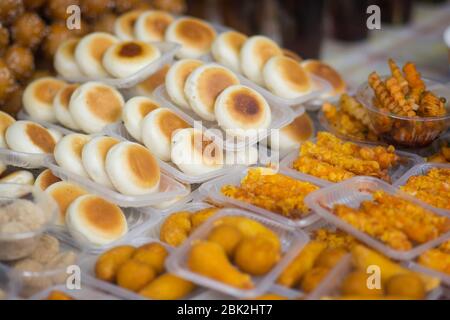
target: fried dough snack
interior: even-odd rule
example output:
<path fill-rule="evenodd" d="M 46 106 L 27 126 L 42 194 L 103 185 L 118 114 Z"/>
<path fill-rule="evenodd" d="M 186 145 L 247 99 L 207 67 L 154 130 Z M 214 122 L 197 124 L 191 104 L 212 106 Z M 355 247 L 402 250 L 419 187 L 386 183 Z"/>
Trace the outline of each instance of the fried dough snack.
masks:
<path fill-rule="evenodd" d="M 262 168 L 254 168 L 249 170 L 247 175 L 242 180 L 240 186 L 226 185 L 222 187 L 221 192 L 226 196 L 249 203 L 292 219 L 298 219 L 309 213 L 309 210 L 303 202 L 305 196 L 314 191 L 320 189 L 311 183 L 297 180 L 281 174 L 264 174 Z"/>
<path fill-rule="evenodd" d="M 450 275 L 450 241 L 448 241 L 435 248 L 427 251 L 421 255 L 418 259 L 418 263 L 426 267 L 445 273 Z"/>
<path fill-rule="evenodd" d="M 450 210 L 450 169 L 442 168 L 432 168 L 426 175 L 412 176 L 410 177 L 405 185 L 400 189 L 419 199 L 429 204 L 439 208 Z"/>
<path fill-rule="evenodd" d="M 302 144 L 300 149 L 299 156 L 293 163 L 293 168 L 301 172 L 334 182 L 339 182 L 357 175 L 364 175 L 373 176 L 390 182 L 388 170 L 397 164 L 399 158 L 394 152 L 394 147 L 390 146 L 386 148 L 381 146 L 371 147 L 363 147 L 350 142 L 344 142 L 328 132 L 319 132 L 316 143 L 308 141 Z"/>
<path fill-rule="evenodd" d="M 410 250 L 417 244 L 422 244 L 437 238 L 443 234 L 450 230 L 450 221 L 448 218 L 439 216 L 413 203 L 396 196 L 388 194 L 383 191 L 377 191 L 373 193 L 373 201 L 363 201 L 357 209 L 352 208 L 341 204 L 335 205 L 333 209 L 334 214 L 342 219 L 356 228 L 385 243 L 394 249 L 404 251 Z"/>

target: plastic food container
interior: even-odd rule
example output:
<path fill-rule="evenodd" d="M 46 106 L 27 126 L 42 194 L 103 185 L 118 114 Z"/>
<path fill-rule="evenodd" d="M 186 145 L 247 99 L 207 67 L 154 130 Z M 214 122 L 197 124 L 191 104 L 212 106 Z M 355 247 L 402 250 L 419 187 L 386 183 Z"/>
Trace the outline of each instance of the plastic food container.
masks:
<path fill-rule="evenodd" d="M 4 148 L 0 148 L 0 161 L 5 164 L 14 166 L 22 168 L 32 169 L 39 168 L 43 167 L 45 163 L 48 159 L 52 157 L 51 154 L 40 153 L 42 154 L 20 152 L 14 151 L 10 149 Z"/>
<path fill-rule="evenodd" d="M 13 299 L 17 294 L 20 289 L 20 285 L 17 280 L 11 276 L 11 271 L 9 268 L 4 265 L 0 264 L 0 301 L 2 300 L 6 300 Z"/>
<path fill-rule="evenodd" d="M 434 208 L 421 202 L 414 198 L 400 191 L 388 184 L 380 180 L 369 177 L 356 177 L 334 185 L 330 186 L 311 194 L 306 197 L 305 202 L 308 206 L 324 219 L 358 239 L 369 246 L 389 257 L 396 260 L 410 260 L 416 257 L 425 251 L 447 240 L 450 236 L 450 231 L 431 241 L 417 245 L 410 250 L 406 251 L 397 250 L 392 248 L 388 245 L 362 231 L 358 230 L 350 224 L 333 214 L 332 209 L 335 204 L 344 204 L 353 208 L 358 207 L 362 201 L 371 200 L 373 191 L 382 190 L 388 194 L 395 195 L 414 203 L 434 213 L 438 216 L 443 216 L 440 212 Z"/>
<path fill-rule="evenodd" d="M 389 175 L 391 178 L 391 182 L 393 183 L 397 180 L 406 172 L 413 166 L 424 162 L 424 159 L 421 157 L 412 153 L 396 150 L 395 152 L 400 158 L 399 164 L 389 170 Z M 299 150 L 292 150 L 286 157 L 284 157 L 280 163 L 281 170 L 291 173 L 295 177 L 301 178 L 302 176 L 306 176 L 314 178 L 318 182 L 325 183 L 329 185 L 334 184 L 333 182 L 302 173 L 294 169 L 293 166 L 294 161 L 298 158 Z M 371 145 L 360 143 L 356 143 L 360 146 L 375 147 Z"/>
<path fill-rule="evenodd" d="M 43 271 L 26 271 L 11 269 L 11 273 L 21 284 L 20 297 L 27 298 L 49 287 L 59 284 L 65 284 L 67 278 L 73 273 L 65 267 L 50 268 Z M 73 246 L 56 235 L 52 233 L 60 242 L 60 253 L 72 251 L 76 254 L 77 258 L 74 264 L 69 266 L 79 267 L 79 262 L 82 255 L 83 251 Z"/>
<path fill-rule="evenodd" d="M 267 292 L 269 294 L 274 294 L 282 296 L 289 300 L 299 299 L 304 297 L 304 294 L 298 291 L 287 288 L 275 284 L 269 288 Z M 195 297 L 193 300 L 237 300 L 237 298 L 212 290 L 208 290 L 203 293 Z M 253 299 L 258 298 L 256 295 Z M 247 299 L 252 299 L 251 297 Z"/>
<path fill-rule="evenodd" d="M 162 105 L 174 111 L 187 122 L 191 126 L 205 131 L 205 135 L 209 136 L 215 140 L 224 150 L 235 151 L 242 150 L 249 146 L 253 145 L 269 136 L 270 129 L 279 129 L 290 123 L 294 116 L 291 110 L 287 106 L 278 104 L 274 101 L 266 97 L 265 97 L 271 109 L 272 120 L 270 126 L 265 130 L 261 130 L 265 133 L 260 133 L 255 137 L 243 140 L 234 141 L 234 137 L 226 137 L 224 130 L 219 127 L 216 121 L 207 121 L 202 119 L 191 110 L 182 110 L 173 103 L 170 99 L 165 88 L 165 85 L 161 85 L 154 92 L 155 97 L 160 101 Z M 300 107 L 301 112 L 297 116 L 301 115 L 304 111 L 304 107 Z"/>
<path fill-rule="evenodd" d="M 132 87 L 146 79 L 166 64 L 171 63 L 173 60 L 175 55 L 181 46 L 177 44 L 168 42 L 151 42 L 155 46 L 160 50 L 161 54 L 160 58 L 148 64 L 137 72 L 127 77 L 121 78 L 96 78 L 84 77 L 64 78 L 62 79 L 69 82 L 82 83 L 89 81 L 99 81 L 119 89 Z"/>
<path fill-rule="evenodd" d="M 331 270 L 319 285 L 311 294 L 307 296 L 306 300 L 317 300 L 323 298 L 335 297 L 339 297 L 342 284 L 347 275 L 354 269 L 352 265 L 352 258 L 350 254 L 348 254 Z M 427 294 L 426 300 L 437 300 L 442 294 L 442 288 L 439 286 Z"/>
<path fill-rule="evenodd" d="M 47 213 L 47 221 L 38 229 L 31 231 L 16 233 L 0 233 L 0 261 L 10 261 L 20 259 L 29 255 L 33 252 L 37 245 L 40 237 L 45 231 L 49 229 L 54 222 L 58 209 L 57 205 L 49 195 L 35 187 L 29 185 L 13 184 L 0 184 L 0 205 L 3 206 L 11 204 L 19 200 L 26 200 L 30 201 L 45 213 Z"/>
<path fill-rule="evenodd" d="M 372 100 L 374 96 L 373 90 L 370 87 L 367 82 L 361 85 L 357 93 L 357 98 L 365 108 L 369 114 L 374 132 L 381 136 L 383 140 L 396 145 L 415 148 L 429 145 L 450 127 L 450 87 L 431 80 L 423 79 L 429 91 L 436 93 L 440 97 L 446 98 L 447 102 L 447 115 L 436 117 L 418 117 L 414 118 L 385 113 L 373 106 Z"/>
<path fill-rule="evenodd" d="M 100 290 L 111 294 L 117 297 L 128 300 L 150 300 L 127 289 L 119 287 L 120 286 L 96 278 L 95 273 L 95 265 L 99 256 L 89 255 L 84 255 L 81 259 L 81 266 L 85 281 L 91 286 Z M 169 255 L 173 253 L 173 248 L 155 239 L 147 237 L 141 237 L 130 240 L 128 240 L 115 245 L 131 245 L 137 247 L 149 243 L 158 243 L 164 246 L 169 251 Z M 198 288 L 193 292 L 182 300 L 192 299 L 205 290 L 201 288 Z"/>
<path fill-rule="evenodd" d="M 166 262 L 166 266 L 169 271 L 200 285 L 209 288 L 235 297 L 246 298 L 258 296 L 266 292 L 272 286 L 279 275 L 308 241 L 308 237 L 303 231 L 299 230 L 295 231 L 278 223 L 257 215 L 238 209 L 223 209 L 208 220 L 194 231 L 184 243 L 171 254 Z M 270 229 L 277 234 L 282 245 L 283 256 L 278 263 L 270 272 L 263 276 L 256 277 L 252 277 L 252 280 L 255 285 L 253 289 L 240 289 L 191 271 L 187 265 L 187 259 L 192 243 L 198 240 L 205 239 L 216 221 L 227 216 L 236 216 L 249 218 L 259 222 Z"/>
<path fill-rule="evenodd" d="M 246 168 L 233 173 L 208 182 L 204 184 L 199 188 L 199 192 L 204 195 L 206 195 L 214 201 L 218 201 L 220 203 L 230 204 L 250 211 L 275 221 L 285 226 L 293 228 L 300 227 L 304 227 L 314 223 L 321 218 L 312 212 L 301 219 L 295 220 L 287 218 L 281 215 L 249 203 L 240 200 L 225 196 L 221 191 L 221 188 L 225 185 L 232 185 L 239 186 L 242 180 L 247 174 L 250 168 Z M 328 185 L 327 183 L 323 183 L 315 180 L 306 175 L 298 176 L 286 171 L 280 171 L 279 173 L 304 182 L 309 182 L 319 187 L 324 187 Z"/>
<path fill-rule="evenodd" d="M 412 168 L 406 172 L 403 176 L 394 183 L 393 186 L 398 188 L 405 185 L 410 177 L 415 176 L 425 175 L 433 168 L 442 168 L 449 169 L 450 171 L 450 164 L 427 163 L 424 163 L 417 165 Z M 445 209 L 436 207 L 433 206 L 436 210 L 441 212 L 441 214 L 450 216 L 450 210 Z M 432 206 L 433 205 L 428 204 L 424 201 L 417 199 L 418 201 L 430 206 Z"/>
<path fill-rule="evenodd" d="M 443 272 L 436 270 L 430 268 L 422 265 L 414 261 L 410 261 L 405 263 L 406 266 L 411 269 L 415 271 L 419 272 L 438 278 L 442 281 L 442 283 L 449 287 L 450 287 L 450 274 L 447 274 Z"/>
<path fill-rule="evenodd" d="M 234 170 L 238 167 L 245 167 L 242 165 L 230 165 L 224 164 L 222 168 L 214 171 L 199 175 L 193 175 L 187 174 L 182 171 L 173 163 L 169 161 L 163 161 L 157 158 L 159 164 L 162 171 L 181 182 L 191 184 L 198 183 L 202 183 L 208 181 L 217 177 L 225 175 Z M 111 125 L 107 126 L 105 133 L 114 137 L 121 139 L 139 143 L 134 139 L 131 136 L 127 131 L 122 121 Z M 258 152 L 260 155 L 263 162 L 264 160 L 264 156 L 268 153 L 266 148 L 260 145 L 258 148 Z M 179 108 L 178 110 L 174 110 L 178 115 L 188 121 L 190 121 L 184 115 L 179 113 Z M 224 151 L 224 155 L 226 156 L 226 151 Z"/>
<path fill-rule="evenodd" d="M 82 284 L 80 289 L 69 289 L 64 285 L 57 285 L 46 289 L 36 294 L 29 298 L 29 300 L 47 300 L 48 296 L 54 291 L 58 291 L 68 295 L 76 300 L 121 300 L 113 295 L 108 294 L 84 284 Z"/>
<path fill-rule="evenodd" d="M 77 184 L 85 189 L 90 193 L 98 195 L 111 202 L 123 207 L 141 207 L 150 206 L 166 200 L 170 200 L 176 197 L 187 195 L 189 191 L 184 185 L 163 173 L 161 173 L 161 177 L 159 191 L 150 194 L 138 195 L 124 195 L 115 190 L 109 188 L 99 184 L 89 179 L 73 173 L 58 166 L 52 158 L 45 162 L 45 166 L 52 171 L 54 175 L 65 181 L 71 182 Z"/>
<path fill-rule="evenodd" d="M 128 227 L 128 233 L 123 238 L 106 245 L 96 245 L 91 243 L 84 235 L 77 233 L 69 232 L 65 226 L 52 226 L 52 232 L 56 234 L 58 238 L 66 242 L 75 247 L 79 248 L 88 253 L 98 253 L 113 247 L 122 242 L 137 236 L 146 230 L 153 227 L 161 221 L 161 215 L 157 212 L 144 207 L 139 209 L 130 207 L 131 208 L 121 208 L 126 218 Z"/>

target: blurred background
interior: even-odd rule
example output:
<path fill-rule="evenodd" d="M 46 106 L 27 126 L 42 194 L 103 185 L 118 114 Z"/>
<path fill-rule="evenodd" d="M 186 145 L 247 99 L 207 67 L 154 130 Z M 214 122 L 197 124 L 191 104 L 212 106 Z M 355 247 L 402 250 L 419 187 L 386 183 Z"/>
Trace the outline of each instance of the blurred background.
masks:
<path fill-rule="evenodd" d="M 319 58 L 334 66 L 343 76 L 351 88 L 361 83 L 371 71 L 376 70 L 382 74 L 387 72 L 386 58 L 392 57 L 400 64 L 408 60 L 413 60 L 425 76 L 439 80 L 450 81 L 449 62 L 450 30 L 446 46 L 443 36 L 445 30 L 450 24 L 450 1 L 442 0 L 0 0 L 0 108 L 13 114 L 20 108 L 23 88 L 32 79 L 52 72 L 52 58 L 59 44 L 69 37 L 79 37 L 91 31 L 101 31 L 112 32 L 116 16 L 133 9 L 159 9 L 198 17 L 236 29 L 248 35 L 263 34 L 271 37 L 283 46 L 296 52 L 304 59 Z M 77 4 L 81 9 L 81 30 L 67 30 L 65 23 L 67 16 L 66 7 Z M 369 16 L 366 12 L 368 6 L 375 4 L 380 7 L 381 29 L 368 30 L 366 23 Z"/>

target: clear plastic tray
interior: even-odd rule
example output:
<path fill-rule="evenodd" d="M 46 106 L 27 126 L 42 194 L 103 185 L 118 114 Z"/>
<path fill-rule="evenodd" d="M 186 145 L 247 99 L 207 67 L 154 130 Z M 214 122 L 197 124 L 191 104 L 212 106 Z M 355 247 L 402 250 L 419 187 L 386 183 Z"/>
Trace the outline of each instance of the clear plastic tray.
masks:
<path fill-rule="evenodd" d="M 433 277 L 439 278 L 442 282 L 444 284 L 450 288 L 450 274 L 443 273 L 443 272 L 426 267 L 418 263 L 413 261 L 405 262 L 405 266 L 414 271 L 429 275 Z"/>
<path fill-rule="evenodd" d="M 40 153 L 42 154 L 20 152 L 14 151 L 10 149 L 4 148 L 0 148 L 0 161 L 7 165 L 11 165 L 17 167 L 30 169 L 41 168 L 45 166 L 45 164 L 52 155 L 50 154 Z"/>
<path fill-rule="evenodd" d="M 245 85 L 257 91 L 261 94 L 267 99 L 278 105 L 293 107 L 301 105 L 304 105 L 305 109 L 309 111 L 313 111 L 317 110 L 317 106 L 319 98 L 325 93 L 332 89 L 329 83 L 323 79 L 314 75 L 309 75 L 313 83 L 313 88 L 310 93 L 309 93 L 297 98 L 291 99 L 278 96 L 266 88 L 252 81 L 240 73 L 235 73 L 239 79 L 242 85 Z M 214 59 L 211 53 L 204 56 L 200 59 L 206 62 L 213 62 L 222 65 Z M 316 100 L 316 102 L 312 104 L 308 104 L 308 102 L 312 102 Z"/>
<path fill-rule="evenodd" d="M 378 179 L 370 177 L 356 177 L 340 183 L 332 185 L 311 194 L 305 198 L 305 203 L 320 216 L 334 225 L 357 238 L 362 242 L 391 258 L 398 260 L 411 260 L 425 251 L 447 240 L 450 236 L 450 231 L 431 241 L 418 245 L 407 251 L 395 250 L 386 244 L 362 231 L 357 229 L 348 223 L 333 214 L 332 209 L 335 204 L 344 204 L 353 208 L 358 207 L 362 201 L 368 200 L 372 200 L 372 192 L 382 190 L 389 194 L 395 195 L 421 206 L 439 216 L 443 216 L 440 212 L 431 206 L 425 205 L 414 198 L 400 191 L 388 184 Z"/>
<path fill-rule="evenodd" d="M 411 176 L 416 176 L 423 175 L 427 174 L 428 171 L 433 168 L 441 168 L 450 169 L 450 164 L 427 163 L 423 163 L 413 167 L 409 170 L 393 184 L 393 186 L 398 188 L 406 184 L 408 180 Z M 434 207 L 435 209 L 439 211 L 443 214 L 450 216 L 450 210 L 436 207 Z M 428 204 L 427 203 L 419 199 L 417 199 L 417 200 L 426 204 Z"/>
<path fill-rule="evenodd" d="M 258 296 L 266 292 L 272 286 L 279 275 L 301 249 L 308 241 L 308 236 L 301 230 L 295 231 L 278 223 L 257 215 L 238 209 L 223 209 L 212 217 L 192 233 L 186 241 L 171 254 L 166 262 L 166 266 L 169 271 L 200 285 L 235 297 L 246 298 Z M 191 271 L 188 267 L 186 262 L 192 243 L 206 237 L 217 220 L 227 216 L 238 216 L 252 219 L 261 223 L 277 234 L 282 245 L 283 256 L 275 267 L 268 273 L 264 276 L 252 277 L 252 280 L 255 285 L 253 289 L 240 289 Z"/>
<path fill-rule="evenodd" d="M 132 300 L 148 300 L 148 299 L 136 293 L 113 284 L 96 278 L 95 273 L 95 268 L 96 262 L 99 256 L 95 255 L 82 255 L 80 263 L 85 281 L 95 288 L 112 294 L 123 299 Z M 155 239 L 146 237 L 139 237 L 134 239 L 121 242 L 121 243 L 115 245 L 131 245 L 137 247 L 149 243 L 158 243 L 164 246 L 168 251 L 170 256 L 172 254 L 173 248 Z M 204 289 L 199 287 L 193 292 L 182 300 L 192 299 L 196 296 L 204 292 Z"/>
<path fill-rule="evenodd" d="M 233 172 L 233 173 L 208 182 L 204 184 L 199 188 L 199 192 L 204 195 L 206 195 L 214 201 L 216 201 L 245 209 L 275 221 L 285 226 L 288 226 L 292 228 L 309 226 L 321 218 L 312 212 L 303 218 L 298 220 L 289 219 L 281 215 L 249 203 L 228 197 L 222 194 L 221 191 L 222 186 L 230 184 L 232 185 L 239 186 L 242 179 L 247 175 L 249 168 L 246 168 L 241 170 Z M 309 182 L 319 187 L 327 186 L 329 184 L 322 183 L 315 180 L 306 175 L 300 177 L 297 175 L 293 175 L 289 172 L 280 171 L 279 173 L 302 181 Z"/>
<path fill-rule="evenodd" d="M 266 138 L 269 134 L 270 129 L 279 129 L 290 123 L 293 117 L 293 112 L 284 105 L 280 105 L 266 97 L 266 99 L 271 109 L 272 121 L 268 129 L 264 133 L 250 139 L 235 141 L 232 137 L 226 138 L 225 131 L 219 127 L 216 121 L 206 121 L 201 118 L 191 110 L 182 110 L 171 101 L 166 90 L 165 85 L 161 85 L 154 92 L 155 97 L 161 102 L 163 106 L 168 108 L 174 111 L 178 114 L 190 125 L 194 127 L 194 121 L 195 123 L 195 127 L 198 127 L 204 131 L 206 135 L 214 138 L 214 140 L 222 146 L 224 150 L 235 151 L 244 149 L 250 145 L 253 145 Z M 304 111 L 303 107 L 299 107 L 302 114 Z M 220 134 L 216 131 L 219 130 Z"/>
<path fill-rule="evenodd" d="M 208 204 L 200 202 L 193 202 L 185 205 L 181 207 L 177 208 L 174 209 L 169 212 L 165 213 L 157 224 L 150 228 L 148 228 L 144 231 L 143 235 L 146 236 L 156 239 L 160 240 L 160 230 L 167 217 L 174 213 L 181 211 L 186 211 L 193 212 L 204 209 L 209 208 L 213 207 L 212 206 Z"/>
<path fill-rule="evenodd" d="M 192 184 L 195 183 L 202 183 L 204 182 L 220 176 L 225 175 L 237 167 L 236 165 L 228 165 L 224 164 L 223 168 L 207 173 L 199 175 L 190 175 L 183 172 L 179 169 L 176 165 L 169 161 L 164 161 L 157 159 L 160 166 L 161 170 L 181 182 Z M 105 132 L 109 135 L 130 141 L 140 143 L 133 139 L 127 131 L 122 121 L 114 124 L 107 126 Z M 183 115 L 179 114 L 178 110 L 175 110 L 180 116 L 184 118 Z"/>
<path fill-rule="evenodd" d="M 137 72 L 127 77 L 121 78 L 102 78 L 80 77 L 68 78 L 60 77 L 64 80 L 70 82 L 83 83 L 89 81 L 99 81 L 119 89 L 132 87 L 148 78 L 151 75 L 156 72 L 162 67 L 167 64 L 172 62 L 176 53 L 182 47 L 179 45 L 174 43 L 166 42 L 150 42 L 160 50 L 161 54 L 160 58 L 148 64 Z"/>
<path fill-rule="evenodd" d="M 188 194 L 189 190 L 181 183 L 168 176 L 161 172 L 161 177 L 159 191 L 154 193 L 134 196 L 121 194 L 117 191 L 99 184 L 89 179 L 71 172 L 58 166 L 52 157 L 46 161 L 44 166 L 52 171 L 54 175 L 63 180 L 77 184 L 84 188 L 89 192 L 100 196 L 111 202 L 123 207 L 144 207 L 153 205 L 163 201 L 172 199 L 179 196 L 184 196 Z"/>
<path fill-rule="evenodd" d="M 135 237 L 139 235 L 149 228 L 151 228 L 160 222 L 161 216 L 158 212 L 143 208 L 139 209 L 135 208 L 122 208 L 127 221 L 128 231 L 124 237 L 106 245 L 95 245 L 89 242 L 83 235 L 79 234 L 74 235 L 70 232 L 69 232 L 65 226 L 54 226 L 50 229 L 61 239 L 75 247 L 82 249 L 86 252 L 91 253 L 98 253 L 113 247 L 122 242 Z"/>
<path fill-rule="evenodd" d="M 92 288 L 88 285 L 82 284 L 80 289 L 69 289 L 64 285 L 57 285 L 46 289 L 36 294 L 29 298 L 29 300 L 47 300 L 47 298 L 53 291 L 57 291 L 62 292 L 75 299 L 76 300 L 120 300 L 120 299 L 112 295 L 103 292 L 94 288 Z"/>
<path fill-rule="evenodd" d="M 401 176 L 411 168 L 416 165 L 424 162 L 425 160 L 421 157 L 415 154 L 407 152 L 396 150 L 395 152 L 400 158 L 399 164 L 389 170 L 389 175 L 391 179 L 391 184 L 398 180 Z M 280 165 L 281 169 L 292 174 L 294 178 L 297 175 L 300 179 L 300 175 L 306 175 L 296 170 L 292 166 L 294 161 L 298 158 L 299 150 L 297 149 L 292 151 L 281 160 Z M 308 176 L 312 177 L 316 180 L 329 185 L 335 183 L 323 179 L 307 175 Z M 355 143 L 360 146 L 374 147 L 374 145 L 365 144 L 361 143 Z"/>
<path fill-rule="evenodd" d="M 352 259 L 351 254 L 348 254 L 331 270 L 319 285 L 313 292 L 306 297 L 307 300 L 318 300 L 322 298 L 328 298 L 336 296 L 340 296 L 340 288 L 346 276 L 353 270 Z M 425 299 L 428 300 L 437 300 L 442 294 L 442 288 L 439 286 L 428 293 Z"/>
<path fill-rule="evenodd" d="M 287 288 L 274 284 L 267 291 L 268 294 L 274 294 L 282 296 L 289 300 L 300 299 L 304 297 L 304 294 L 298 291 Z M 195 297 L 194 300 L 236 300 L 236 298 L 213 290 L 208 290 L 203 293 Z M 246 299 L 254 299 L 259 297 L 257 296 L 255 297 L 251 297 Z"/>

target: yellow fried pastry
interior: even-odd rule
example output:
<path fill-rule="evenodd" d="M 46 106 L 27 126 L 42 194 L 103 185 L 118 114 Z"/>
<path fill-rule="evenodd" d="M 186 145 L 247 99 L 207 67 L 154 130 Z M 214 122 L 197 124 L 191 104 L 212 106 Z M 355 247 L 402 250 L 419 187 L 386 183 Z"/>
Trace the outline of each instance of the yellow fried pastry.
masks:
<path fill-rule="evenodd" d="M 327 275 L 330 270 L 329 268 L 325 267 L 315 267 L 310 270 L 306 272 L 301 281 L 301 283 L 300 288 L 303 292 L 308 293 L 312 292 L 322 281 Z"/>
<path fill-rule="evenodd" d="M 161 241 L 173 246 L 178 246 L 184 242 L 188 237 L 192 227 L 190 216 L 190 212 L 184 211 L 181 212 L 173 213 L 165 220 L 161 227 L 160 233 L 160 237 Z"/>
<path fill-rule="evenodd" d="M 191 271 L 198 273 L 202 275 L 241 289 L 251 289 L 253 285 L 250 275 L 247 274 L 240 271 L 230 263 L 226 254 L 222 247 L 216 243 L 209 241 L 198 241 L 192 245 L 187 261 L 187 265 Z"/>
<path fill-rule="evenodd" d="M 243 238 L 243 234 L 234 226 L 230 225 L 219 225 L 214 227 L 209 234 L 207 239 L 218 244 L 223 248 L 226 253 L 228 257 L 232 257 L 234 254 L 236 248 Z"/>
<path fill-rule="evenodd" d="M 195 285 L 188 281 L 169 273 L 164 273 L 152 281 L 142 289 L 138 293 L 149 299 L 162 300 L 174 300 L 181 299 L 185 297 L 189 294 L 195 289 Z"/>
<path fill-rule="evenodd" d="M 214 215 L 219 209 L 217 208 L 207 208 L 195 212 L 190 215 L 192 229 L 195 229 L 202 224 L 208 219 Z"/>
<path fill-rule="evenodd" d="M 132 256 L 132 259 L 139 262 L 147 265 L 150 267 L 158 274 L 162 273 L 164 270 L 164 266 L 165 260 L 168 254 L 167 249 L 159 243 L 149 243 L 138 247 Z"/>
<path fill-rule="evenodd" d="M 155 278 L 156 274 L 154 270 L 148 265 L 135 260 L 129 260 L 122 264 L 119 268 L 117 274 L 117 283 L 120 287 L 136 292 L 140 290 L 147 284 Z"/>
<path fill-rule="evenodd" d="M 131 258 L 136 249 L 133 246 L 125 245 L 123 246 L 118 246 L 107 251 L 100 256 L 97 260 L 95 267 L 95 271 L 96 277 L 102 280 L 110 282 L 114 282 L 116 277 L 117 271 L 121 265 Z"/>

